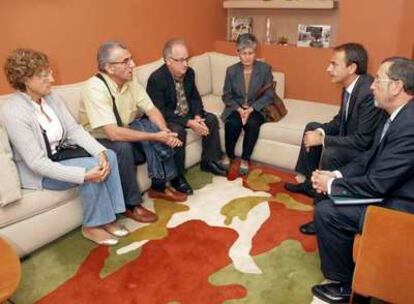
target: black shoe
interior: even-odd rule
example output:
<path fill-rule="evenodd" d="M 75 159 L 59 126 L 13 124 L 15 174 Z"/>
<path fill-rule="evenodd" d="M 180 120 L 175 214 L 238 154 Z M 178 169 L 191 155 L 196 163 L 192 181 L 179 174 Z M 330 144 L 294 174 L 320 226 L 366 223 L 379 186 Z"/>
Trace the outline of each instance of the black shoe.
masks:
<path fill-rule="evenodd" d="M 209 172 L 219 176 L 227 176 L 227 170 L 224 169 L 219 163 L 212 161 L 203 161 L 200 163 L 200 167 L 201 171 Z"/>
<path fill-rule="evenodd" d="M 309 184 L 309 183 L 304 182 L 304 183 L 295 184 L 291 183 L 285 183 L 284 188 L 290 192 L 304 194 L 312 198 L 315 196 L 315 192 Z"/>
<path fill-rule="evenodd" d="M 351 294 L 351 286 L 340 282 L 335 282 L 337 283 L 320 284 L 312 287 L 312 291 L 313 295 L 322 300 L 329 303 L 349 303 Z"/>
<path fill-rule="evenodd" d="M 299 228 L 300 232 L 306 235 L 313 235 L 317 234 L 315 232 L 314 222 L 312 221 L 307 223 L 306 223 L 300 226 Z"/>
<path fill-rule="evenodd" d="M 183 175 L 180 175 L 171 180 L 171 186 L 176 190 L 182 193 L 189 195 L 193 194 L 193 190 Z"/>

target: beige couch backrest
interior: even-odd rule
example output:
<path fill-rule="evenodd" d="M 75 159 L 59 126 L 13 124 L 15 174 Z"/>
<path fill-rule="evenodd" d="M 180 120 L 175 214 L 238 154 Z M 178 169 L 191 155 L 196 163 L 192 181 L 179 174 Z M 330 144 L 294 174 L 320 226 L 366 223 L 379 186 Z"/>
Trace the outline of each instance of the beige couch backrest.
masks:
<path fill-rule="evenodd" d="M 69 110 L 76 120 L 78 121 L 79 115 L 79 109 L 81 97 L 81 92 L 85 83 L 86 82 L 81 82 L 77 83 L 68 85 L 56 86 L 53 88 L 53 92 L 60 96 L 64 101 Z"/>
<path fill-rule="evenodd" d="M 149 76 L 152 75 L 150 74 L 164 64 L 164 62 L 162 58 L 155 61 L 142 65 L 139 66 L 135 68 L 133 73 L 138 79 L 141 84 L 146 88 Z"/>

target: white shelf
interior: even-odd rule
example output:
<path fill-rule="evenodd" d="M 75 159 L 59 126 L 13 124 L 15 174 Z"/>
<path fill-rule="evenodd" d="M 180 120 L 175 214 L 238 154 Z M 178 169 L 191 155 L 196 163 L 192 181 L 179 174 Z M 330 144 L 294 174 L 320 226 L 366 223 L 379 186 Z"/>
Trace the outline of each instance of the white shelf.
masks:
<path fill-rule="evenodd" d="M 334 0 L 273 0 L 269 1 L 261 0 L 227 0 L 223 2 L 223 8 L 231 8 L 262 9 L 334 9 Z"/>

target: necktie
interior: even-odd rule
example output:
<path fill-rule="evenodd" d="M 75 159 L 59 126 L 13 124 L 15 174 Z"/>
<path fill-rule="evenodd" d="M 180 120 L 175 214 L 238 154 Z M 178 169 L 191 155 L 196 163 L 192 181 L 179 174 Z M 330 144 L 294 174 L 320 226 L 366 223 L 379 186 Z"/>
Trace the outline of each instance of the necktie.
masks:
<path fill-rule="evenodd" d="M 347 121 L 349 105 L 349 100 L 350 94 L 346 91 L 345 90 L 343 97 L 343 101 L 344 115 L 345 121 Z"/>
<path fill-rule="evenodd" d="M 391 119 L 389 117 L 384 125 L 381 135 L 380 141 L 380 143 L 387 132 L 389 128 L 391 123 Z"/>

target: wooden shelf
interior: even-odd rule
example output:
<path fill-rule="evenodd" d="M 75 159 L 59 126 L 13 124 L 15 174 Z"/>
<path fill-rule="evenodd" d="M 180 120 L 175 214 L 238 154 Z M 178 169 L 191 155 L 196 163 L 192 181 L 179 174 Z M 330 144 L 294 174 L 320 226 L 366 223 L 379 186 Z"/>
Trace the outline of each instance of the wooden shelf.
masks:
<path fill-rule="evenodd" d="M 227 0 L 223 2 L 223 7 L 228 9 L 235 8 L 243 8 L 248 9 L 252 8 L 259 9 L 333 9 L 335 6 L 334 0 L 273 0 L 269 1 L 261 0 Z"/>

